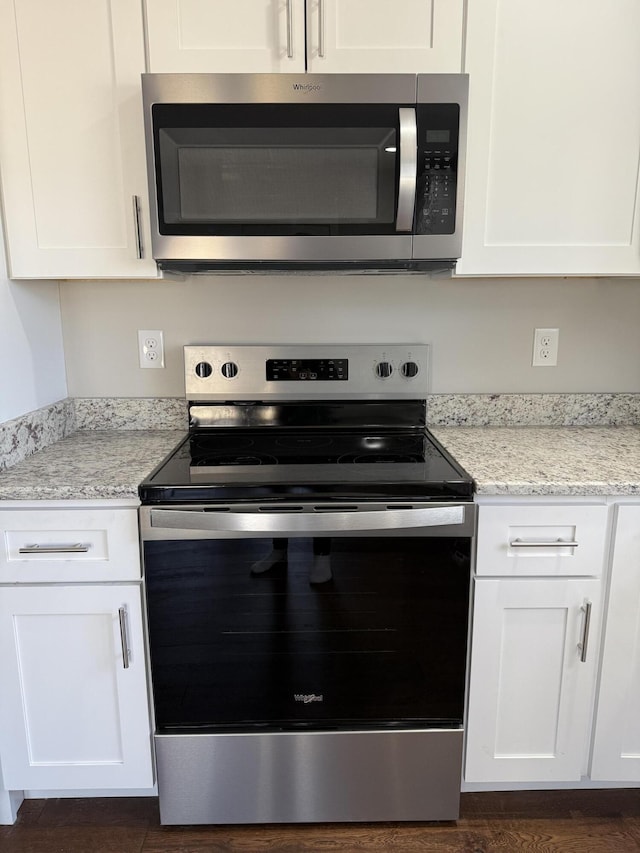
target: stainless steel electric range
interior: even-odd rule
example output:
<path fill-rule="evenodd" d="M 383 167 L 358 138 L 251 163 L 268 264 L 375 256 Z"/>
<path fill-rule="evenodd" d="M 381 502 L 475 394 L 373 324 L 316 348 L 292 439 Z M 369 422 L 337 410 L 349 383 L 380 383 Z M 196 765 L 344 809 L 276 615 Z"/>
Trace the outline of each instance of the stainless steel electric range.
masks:
<path fill-rule="evenodd" d="M 429 348 L 423 345 L 237 346 L 186 346 L 185 375 L 190 427 L 188 434 L 140 487 L 141 513 L 161 819 L 165 824 L 331 821 L 455 820 L 460 793 L 469 594 L 475 516 L 472 479 L 425 428 Z"/>

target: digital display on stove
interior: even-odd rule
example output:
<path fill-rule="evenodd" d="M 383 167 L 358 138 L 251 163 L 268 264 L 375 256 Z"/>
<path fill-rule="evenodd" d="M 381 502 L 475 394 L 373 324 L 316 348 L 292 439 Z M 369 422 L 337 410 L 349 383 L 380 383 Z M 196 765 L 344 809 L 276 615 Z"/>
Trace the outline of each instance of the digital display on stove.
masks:
<path fill-rule="evenodd" d="M 348 359 L 269 359 L 266 363 L 266 381 L 339 381 L 348 379 Z"/>

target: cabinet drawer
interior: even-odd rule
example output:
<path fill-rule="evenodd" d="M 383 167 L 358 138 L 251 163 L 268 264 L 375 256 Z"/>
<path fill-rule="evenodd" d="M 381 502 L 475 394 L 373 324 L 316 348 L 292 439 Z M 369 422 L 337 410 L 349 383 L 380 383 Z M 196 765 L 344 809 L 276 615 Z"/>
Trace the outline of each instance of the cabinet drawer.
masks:
<path fill-rule="evenodd" d="M 137 580 L 141 577 L 136 510 L 131 508 L 111 509 L 0 510 L 0 582 L 88 582 L 118 580 Z"/>
<path fill-rule="evenodd" d="M 608 506 L 531 505 L 511 506 L 493 505 L 479 507 L 476 572 L 478 576 L 600 576 L 602 572 L 607 531 Z"/>

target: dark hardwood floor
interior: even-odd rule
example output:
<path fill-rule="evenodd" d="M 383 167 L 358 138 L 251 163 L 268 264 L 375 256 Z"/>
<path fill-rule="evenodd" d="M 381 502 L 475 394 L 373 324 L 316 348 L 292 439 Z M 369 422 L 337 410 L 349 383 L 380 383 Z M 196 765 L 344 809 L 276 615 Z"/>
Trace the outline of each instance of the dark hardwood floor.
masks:
<path fill-rule="evenodd" d="M 462 794 L 461 817 L 457 823 L 398 824 L 365 824 L 161 827 L 155 798 L 52 799 L 24 801 L 16 825 L 0 828 L 0 853 L 189 853 L 337 853 L 389 851 L 400 853 L 522 853 L 632 853 L 640 850 L 640 789 L 621 790 L 488 793 Z"/>

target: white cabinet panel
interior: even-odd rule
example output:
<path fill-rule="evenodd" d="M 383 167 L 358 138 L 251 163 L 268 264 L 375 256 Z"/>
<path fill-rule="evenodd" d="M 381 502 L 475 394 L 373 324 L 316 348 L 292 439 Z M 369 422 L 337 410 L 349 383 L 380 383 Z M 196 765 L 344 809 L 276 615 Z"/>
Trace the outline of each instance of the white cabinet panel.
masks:
<path fill-rule="evenodd" d="M 103 586 L 15 587 L 2 589 L 0 599 L 0 746 L 5 786 L 12 789 L 35 788 L 150 787 L 153 783 L 149 719 L 139 586 Z M 124 619 L 124 635 L 119 624 Z"/>
<path fill-rule="evenodd" d="M 480 507 L 477 543 L 477 576 L 601 576 L 603 569 L 607 530 L 608 509 L 607 505 L 593 506 L 524 504 L 519 506 L 507 505 L 484 505 Z"/>
<path fill-rule="evenodd" d="M 216 0 L 146 0 L 149 70 L 153 72 L 312 72 L 316 73 L 461 72 L 464 0 L 370 0 L 366 4 L 348 0 Z"/>
<path fill-rule="evenodd" d="M 133 508 L 113 509 L 64 509 L 0 510 L 0 582 L 29 583 L 118 581 L 139 580 L 141 576 L 139 549 L 137 511 Z"/>
<path fill-rule="evenodd" d="M 600 690 L 597 708 L 591 778 L 596 780 L 640 782 L 640 506 L 621 506 L 618 510 L 609 602 L 605 633 Z"/>
<path fill-rule="evenodd" d="M 634 0 L 586 0 L 541 0 L 512 3 L 507 0 L 489 0 L 483 3 L 469 3 L 465 69 L 471 76 L 463 252 L 457 267 L 458 274 L 640 274 L 639 168 L 640 164 L 640 5 Z"/>
<path fill-rule="evenodd" d="M 600 582 L 596 580 L 523 579 L 482 579 L 475 583 L 465 778 L 467 782 L 578 781 L 584 772 L 587 752 L 586 748 L 597 657 L 600 603 Z M 586 637 L 586 660 L 582 661 L 582 646 Z M 591 606 L 589 625 L 585 608 L 589 602 Z"/>
<path fill-rule="evenodd" d="M 125 0 L 57 0 L 48 4 L 32 0 L 0 0 L 0 163 L 10 275 L 15 278 L 114 277 L 157 277 L 155 262 L 139 258 L 133 197 L 146 200 L 147 190 L 139 74 L 145 70 L 142 16 L 139 8 Z M 151 247 L 146 201 L 141 201 L 142 246 Z"/>
<path fill-rule="evenodd" d="M 374 0 L 365 4 L 355 3 L 351 0 L 308 0 L 307 23 L 307 68 L 313 72 L 348 73 L 443 72 L 454 73 L 462 70 L 463 1 L 457 0 Z"/>
<path fill-rule="evenodd" d="M 146 0 L 146 13 L 149 61 L 149 72 L 198 72 L 221 73 L 254 72 L 305 72 L 305 10 L 303 0 L 161 0 Z"/>

